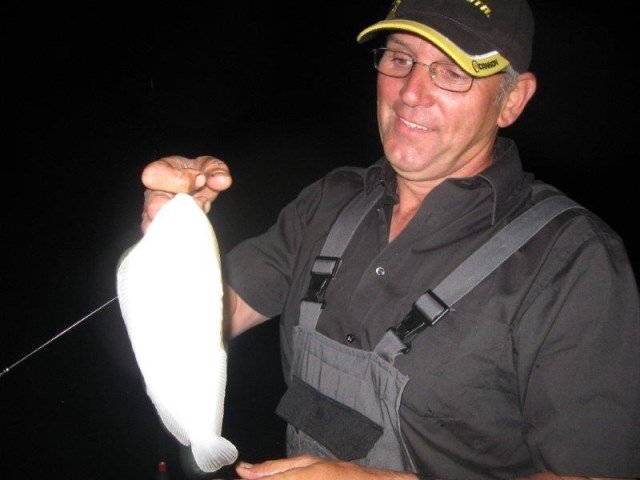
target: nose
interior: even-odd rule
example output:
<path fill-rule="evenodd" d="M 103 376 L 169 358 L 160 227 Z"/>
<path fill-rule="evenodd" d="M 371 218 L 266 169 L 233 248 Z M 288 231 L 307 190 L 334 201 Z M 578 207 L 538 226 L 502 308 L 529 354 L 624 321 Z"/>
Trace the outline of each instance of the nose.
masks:
<path fill-rule="evenodd" d="M 429 67 L 421 63 L 416 63 L 408 76 L 404 79 L 405 83 L 400 92 L 401 99 L 408 105 L 413 106 L 432 102 L 433 97 L 432 92 L 437 88 L 433 83 Z"/>

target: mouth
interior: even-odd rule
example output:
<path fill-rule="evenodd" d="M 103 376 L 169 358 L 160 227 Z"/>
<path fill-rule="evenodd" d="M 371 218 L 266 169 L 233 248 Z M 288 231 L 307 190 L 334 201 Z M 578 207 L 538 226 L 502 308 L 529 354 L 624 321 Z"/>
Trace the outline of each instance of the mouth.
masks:
<path fill-rule="evenodd" d="M 402 124 L 406 126 L 410 129 L 412 130 L 423 131 L 432 131 L 430 128 L 411 122 L 401 117 L 398 117 Z"/>

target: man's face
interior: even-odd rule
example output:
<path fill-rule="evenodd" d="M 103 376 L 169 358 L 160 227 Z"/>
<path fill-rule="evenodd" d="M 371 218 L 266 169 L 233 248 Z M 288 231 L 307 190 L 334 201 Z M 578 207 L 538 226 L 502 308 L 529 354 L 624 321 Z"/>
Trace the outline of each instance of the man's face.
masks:
<path fill-rule="evenodd" d="M 497 122 L 500 111 L 495 101 L 500 88 L 501 74 L 484 79 L 475 79 L 469 91 L 464 93 L 447 91 L 438 87 L 432 82 L 428 68 L 416 64 L 407 78 L 395 78 L 378 74 L 377 112 L 380 134 L 385 154 L 400 177 L 412 181 L 437 183 L 449 176 L 461 177 L 472 176 L 487 167 L 491 160 L 491 152 L 497 129 Z M 435 61 L 452 62 L 445 54 L 428 41 L 410 34 L 394 33 L 388 37 L 387 47 L 408 53 L 417 61 L 429 64 Z"/>

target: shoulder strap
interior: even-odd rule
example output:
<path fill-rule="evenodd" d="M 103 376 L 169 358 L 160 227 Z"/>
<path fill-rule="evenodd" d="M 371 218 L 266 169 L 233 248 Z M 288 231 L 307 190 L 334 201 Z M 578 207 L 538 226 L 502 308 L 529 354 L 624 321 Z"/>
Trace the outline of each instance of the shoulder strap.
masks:
<path fill-rule="evenodd" d="M 390 329 L 378 345 L 375 350 L 388 359 L 392 359 L 399 353 L 405 353 L 409 351 L 412 339 L 427 326 L 433 326 L 448 313 L 453 305 L 489 275 L 555 217 L 570 209 L 584 208 L 564 195 L 553 195 L 535 204 L 513 220 L 474 252 L 433 289 L 428 290 L 415 302 L 411 311 L 399 325 Z"/>
<path fill-rule="evenodd" d="M 301 302 L 301 306 L 299 324 L 314 329 L 324 305 L 324 295 L 331 279 L 334 278 L 340 265 L 342 255 L 358 227 L 366 215 L 383 195 L 384 189 L 383 185 L 379 185 L 368 194 L 363 193 L 356 196 L 342 211 L 333 224 L 319 256 L 315 259 L 311 272 L 311 280 L 307 295 Z"/>

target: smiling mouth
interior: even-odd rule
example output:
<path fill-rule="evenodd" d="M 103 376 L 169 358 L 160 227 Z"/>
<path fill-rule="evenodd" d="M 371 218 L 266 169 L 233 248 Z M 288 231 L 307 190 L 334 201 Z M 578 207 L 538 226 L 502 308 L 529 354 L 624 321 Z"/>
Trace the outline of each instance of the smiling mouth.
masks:
<path fill-rule="evenodd" d="M 429 131 L 432 130 L 424 126 L 411 122 L 408 121 L 400 117 L 399 118 L 402 123 L 411 129 L 415 130 L 424 131 Z"/>

